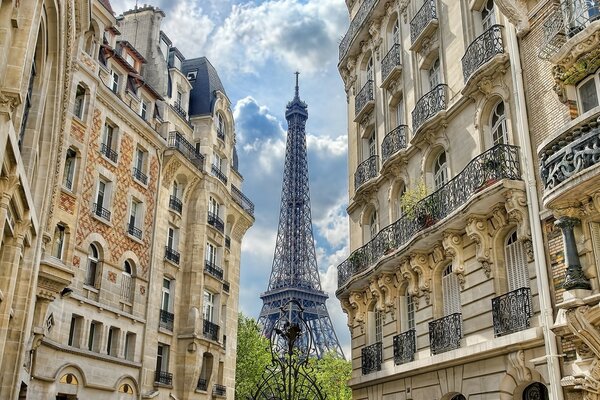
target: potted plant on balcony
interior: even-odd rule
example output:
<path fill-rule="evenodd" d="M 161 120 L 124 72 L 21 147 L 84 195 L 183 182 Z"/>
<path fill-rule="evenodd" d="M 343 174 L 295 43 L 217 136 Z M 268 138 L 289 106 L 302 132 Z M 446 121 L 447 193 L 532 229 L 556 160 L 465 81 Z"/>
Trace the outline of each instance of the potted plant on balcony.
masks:
<path fill-rule="evenodd" d="M 426 199 L 428 190 L 423 179 L 420 179 L 415 185 L 407 189 L 401 197 L 400 199 L 401 207 L 407 217 L 408 218 L 417 220 L 421 226 L 427 227 L 433 225 L 435 222 L 432 211 L 436 209 L 433 198 Z"/>
<path fill-rule="evenodd" d="M 502 165 L 500 161 L 493 158 L 486 158 L 482 163 L 482 182 L 478 189 L 481 190 L 492 185 L 498 181 L 498 176 Z"/>

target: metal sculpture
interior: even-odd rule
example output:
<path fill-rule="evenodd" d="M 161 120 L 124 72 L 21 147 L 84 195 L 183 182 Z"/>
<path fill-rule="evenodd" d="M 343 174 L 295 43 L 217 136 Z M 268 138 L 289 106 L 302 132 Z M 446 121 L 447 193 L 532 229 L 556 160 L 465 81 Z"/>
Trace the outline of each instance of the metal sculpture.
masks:
<path fill-rule="evenodd" d="M 281 307 L 292 300 L 298 301 L 303 308 L 306 322 L 315 336 L 316 356 L 320 358 L 327 352 L 334 352 L 343 357 L 342 351 L 332 325 L 326 306 L 328 295 L 322 292 L 316 258 L 312 229 L 306 144 L 305 125 L 308 117 L 307 106 L 299 97 L 298 73 L 296 73 L 295 98 L 287 104 L 286 115 L 288 126 L 281 204 L 278 231 L 271 274 L 267 291 L 261 295 L 263 305 L 258 322 L 262 325 L 264 337 L 271 337 L 272 331 L 279 316 Z M 299 317 L 296 311 L 290 310 L 290 323 L 299 325 Z"/>
<path fill-rule="evenodd" d="M 272 362 L 263 374 L 263 379 L 257 386 L 256 392 L 249 400 L 325 400 L 326 397 L 322 393 L 314 378 L 314 370 L 309 360 L 316 355 L 317 349 L 310 326 L 303 317 L 303 309 L 299 301 L 291 300 L 280 309 L 279 317 L 275 322 L 269 338 Z"/>

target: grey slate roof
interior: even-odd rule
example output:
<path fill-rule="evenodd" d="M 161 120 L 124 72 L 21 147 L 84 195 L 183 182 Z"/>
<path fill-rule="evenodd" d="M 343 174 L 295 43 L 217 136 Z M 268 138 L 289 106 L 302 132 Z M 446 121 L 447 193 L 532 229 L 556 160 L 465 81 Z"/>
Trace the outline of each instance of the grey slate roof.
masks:
<path fill-rule="evenodd" d="M 197 71 L 196 80 L 189 80 L 193 87 L 190 94 L 189 111 L 190 116 L 213 114 L 216 97 L 215 91 L 218 90 L 225 94 L 225 90 L 216 70 L 206 57 L 199 57 L 201 58 L 189 59 L 182 62 L 182 72 L 187 77 L 189 72 Z"/>

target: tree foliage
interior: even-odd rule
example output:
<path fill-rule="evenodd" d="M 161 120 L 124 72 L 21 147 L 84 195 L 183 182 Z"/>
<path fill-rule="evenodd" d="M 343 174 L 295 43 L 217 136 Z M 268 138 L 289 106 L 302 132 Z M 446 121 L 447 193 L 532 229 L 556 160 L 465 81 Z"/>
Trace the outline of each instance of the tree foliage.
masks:
<path fill-rule="evenodd" d="M 271 363 L 271 354 L 269 348 L 269 341 L 261 334 L 260 329 L 255 320 L 240 313 L 238 319 L 238 333 L 235 395 L 235 399 L 244 400 L 253 395 L 262 379 L 266 369 Z M 352 400 L 351 390 L 346 384 L 351 376 L 351 362 L 341 358 L 334 353 L 329 353 L 320 359 L 311 359 L 310 363 L 317 385 L 328 400 Z"/>

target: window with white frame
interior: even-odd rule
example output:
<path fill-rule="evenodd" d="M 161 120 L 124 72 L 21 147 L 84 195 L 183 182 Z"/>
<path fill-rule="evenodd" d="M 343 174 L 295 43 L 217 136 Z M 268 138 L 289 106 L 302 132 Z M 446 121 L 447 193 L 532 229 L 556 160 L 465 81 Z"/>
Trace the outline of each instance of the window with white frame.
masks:
<path fill-rule="evenodd" d="M 85 109 L 86 92 L 85 87 L 80 84 L 77 86 L 75 99 L 74 104 L 74 114 L 78 119 L 83 120 Z"/>
<path fill-rule="evenodd" d="M 142 119 L 147 120 L 148 113 L 149 107 L 149 102 L 146 100 L 142 98 L 140 104 L 140 111 L 139 115 L 140 115 Z"/>
<path fill-rule="evenodd" d="M 65 163 L 63 175 L 63 187 L 69 190 L 73 189 L 74 178 L 76 163 L 76 152 L 72 149 L 68 149 L 66 153 Z"/>
<path fill-rule="evenodd" d="M 488 30 L 491 27 L 496 24 L 496 19 L 494 9 L 494 0 L 486 0 L 481 11 L 482 25 L 484 31 Z"/>
<path fill-rule="evenodd" d="M 374 239 L 378 232 L 378 215 L 376 210 L 373 210 L 370 217 L 369 223 L 369 227 L 370 239 Z"/>
<path fill-rule="evenodd" d="M 141 146 L 137 146 L 135 151 L 134 162 L 134 166 L 133 175 L 135 179 L 144 184 L 148 183 L 147 182 L 147 176 L 146 174 L 148 154 Z"/>
<path fill-rule="evenodd" d="M 505 111 L 505 106 L 503 101 L 500 101 L 494 108 L 492 112 L 490 125 L 493 145 L 502 144 L 508 144 L 508 138 L 507 125 Z"/>
<path fill-rule="evenodd" d="M 68 345 L 79 348 L 81 344 L 82 331 L 83 325 L 83 317 L 72 313 L 71 323 L 69 328 Z"/>
<path fill-rule="evenodd" d="M 442 151 L 436 158 L 434 162 L 434 186 L 435 190 L 439 189 L 447 183 L 448 179 L 448 171 L 447 160 L 445 151 Z"/>
<path fill-rule="evenodd" d="M 400 19 L 396 18 L 392 30 L 392 45 L 395 44 L 400 44 L 400 31 L 399 20 Z"/>
<path fill-rule="evenodd" d="M 407 330 L 414 330 L 415 328 L 415 308 L 413 298 L 408 292 L 405 295 L 406 313 L 407 317 L 406 322 L 407 320 Z"/>
<path fill-rule="evenodd" d="M 182 91 L 178 90 L 176 92 L 176 105 L 183 107 L 183 102 L 182 104 L 183 96 Z"/>
<path fill-rule="evenodd" d="M 225 137 L 225 128 L 226 130 L 225 120 L 224 116 L 219 112 L 218 114 L 217 112 L 217 134 L 218 138 L 224 139 Z"/>
<path fill-rule="evenodd" d="M 103 156 L 116 163 L 118 155 L 116 151 L 118 142 L 117 134 L 117 130 L 115 126 L 108 122 L 106 122 L 104 126 L 102 137 L 102 142 L 100 147 L 100 151 Z"/>
<path fill-rule="evenodd" d="M 373 71 L 373 59 L 371 56 L 368 61 L 366 65 L 365 74 L 365 83 L 369 81 L 373 80 L 374 76 Z"/>
<path fill-rule="evenodd" d="M 376 134 L 374 131 L 370 137 L 369 136 L 368 143 L 368 158 L 377 154 L 377 145 Z"/>
<path fill-rule="evenodd" d="M 172 308 L 172 300 L 171 296 L 172 284 L 172 280 L 168 278 L 164 277 L 163 282 L 161 294 L 161 310 L 170 312 Z"/>
<path fill-rule="evenodd" d="M 179 231 L 176 227 L 171 226 L 168 228 L 167 247 L 171 250 L 177 251 L 178 247 L 178 241 Z"/>
<path fill-rule="evenodd" d="M 140 239 L 142 236 L 142 232 L 141 228 L 143 221 L 143 206 L 142 202 L 132 197 L 130 204 L 130 210 L 128 228 L 128 233 Z"/>
<path fill-rule="evenodd" d="M 220 205 L 219 203 L 214 197 L 210 196 L 209 199 L 209 203 L 208 208 L 210 213 L 214 214 L 216 216 L 220 216 Z"/>
<path fill-rule="evenodd" d="M 203 319 L 210 322 L 214 322 L 215 294 L 209 291 L 205 290 L 204 289 L 203 306 Z"/>
<path fill-rule="evenodd" d="M 397 127 L 404 124 L 404 103 L 403 98 L 400 98 L 400 99 L 397 104 L 395 109 L 396 127 Z"/>
<path fill-rule="evenodd" d="M 578 85 L 577 88 L 579 108 L 580 114 L 583 114 L 599 105 L 598 93 L 600 93 L 600 72 L 587 78 Z"/>
<path fill-rule="evenodd" d="M 516 230 L 507 236 L 505 244 L 505 263 L 507 272 L 508 290 L 511 291 L 525 287 L 529 287 L 529 276 L 526 256 L 524 247 L 522 242 L 518 240 Z"/>
<path fill-rule="evenodd" d="M 101 176 L 98 181 L 97 187 L 96 196 L 94 207 L 94 212 L 97 216 L 106 220 L 110 220 L 110 199 L 111 195 L 112 183 Z"/>
<path fill-rule="evenodd" d="M 378 342 L 382 342 L 383 340 L 383 330 L 384 312 L 376 309 L 374 313 L 375 331 L 375 336 L 374 338 L 376 343 Z"/>
<path fill-rule="evenodd" d="M 124 262 L 123 270 L 121 276 L 121 300 L 129 303 L 133 302 L 135 283 L 134 285 L 134 273 L 132 263 L 129 259 Z"/>
<path fill-rule="evenodd" d="M 55 258 L 63 260 L 63 253 L 65 241 L 65 236 L 66 236 L 65 232 L 66 230 L 65 226 L 61 224 L 57 224 L 55 228 L 53 240 L 52 254 Z"/>
<path fill-rule="evenodd" d="M 132 361 L 134 360 L 135 350 L 136 338 L 136 334 L 132 332 L 129 332 L 126 334 L 125 341 L 124 356 L 126 360 Z"/>
<path fill-rule="evenodd" d="M 451 263 L 443 269 L 442 277 L 443 310 L 444 317 L 452 314 L 461 312 L 460 295 L 460 289 L 457 275 L 453 271 L 453 267 Z"/>
<path fill-rule="evenodd" d="M 119 89 L 119 81 L 120 77 L 118 73 L 116 71 L 112 70 L 110 73 L 110 77 L 111 77 L 109 85 L 110 90 L 114 92 L 114 93 L 118 93 Z"/>
<path fill-rule="evenodd" d="M 125 52 L 125 58 L 127 62 L 131 67 L 135 67 L 135 60 L 132 55 L 128 52 Z"/>
<path fill-rule="evenodd" d="M 219 267 L 218 260 L 218 249 L 216 246 L 209 242 L 207 242 L 206 245 L 205 259 L 207 266 L 211 267 L 212 268 L 216 267 L 218 268 Z"/>
<path fill-rule="evenodd" d="M 98 352 L 100 351 L 100 344 L 102 333 L 102 323 L 96 321 L 92 321 L 89 328 L 88 337 L 88 344 L 87 348 L 91 351 Z"/>
<path fill-rule="evenodd" d="M 158 372 L 168 372 L 169 368 L 169 360 L 170 346 L 159 342 L 157 347 L 156 370 Z"/>
<path fill-rule="evenodd" d="M 428 71 L 428 79 L 430 90 L 433 90 L 436 86 L 440 84 L 441 81 L 440 76 L 440 62 L 439 58 L 436 58 L 436 59 L 432 64 L 429 70 Z"/>
<path fill-rule="evenodd" d="M 120 329 L 116 327 L 112 326 L 109 328 L 106 346 L 107 354 L 111 356 L 118 356 L 118 348 L 120 336 Z"/>
<path fill-rule="evenodd" d="M 100 272 L 100 255 L 97 246 L 94 244 L 90 244 L 88 251 L 87 265 L 87 269 L 85 279 L 85 284 L 93 287 L 98 288 L 100 279 L 99 280 Z"/>
<path fill-rule="evenodd" d="M 175 198 L 180 199 L 181 192 L 180 185 L 176 182 L 178 181 L 173 181 L 173 183 L 171 191 L 171 195 Z"/>

